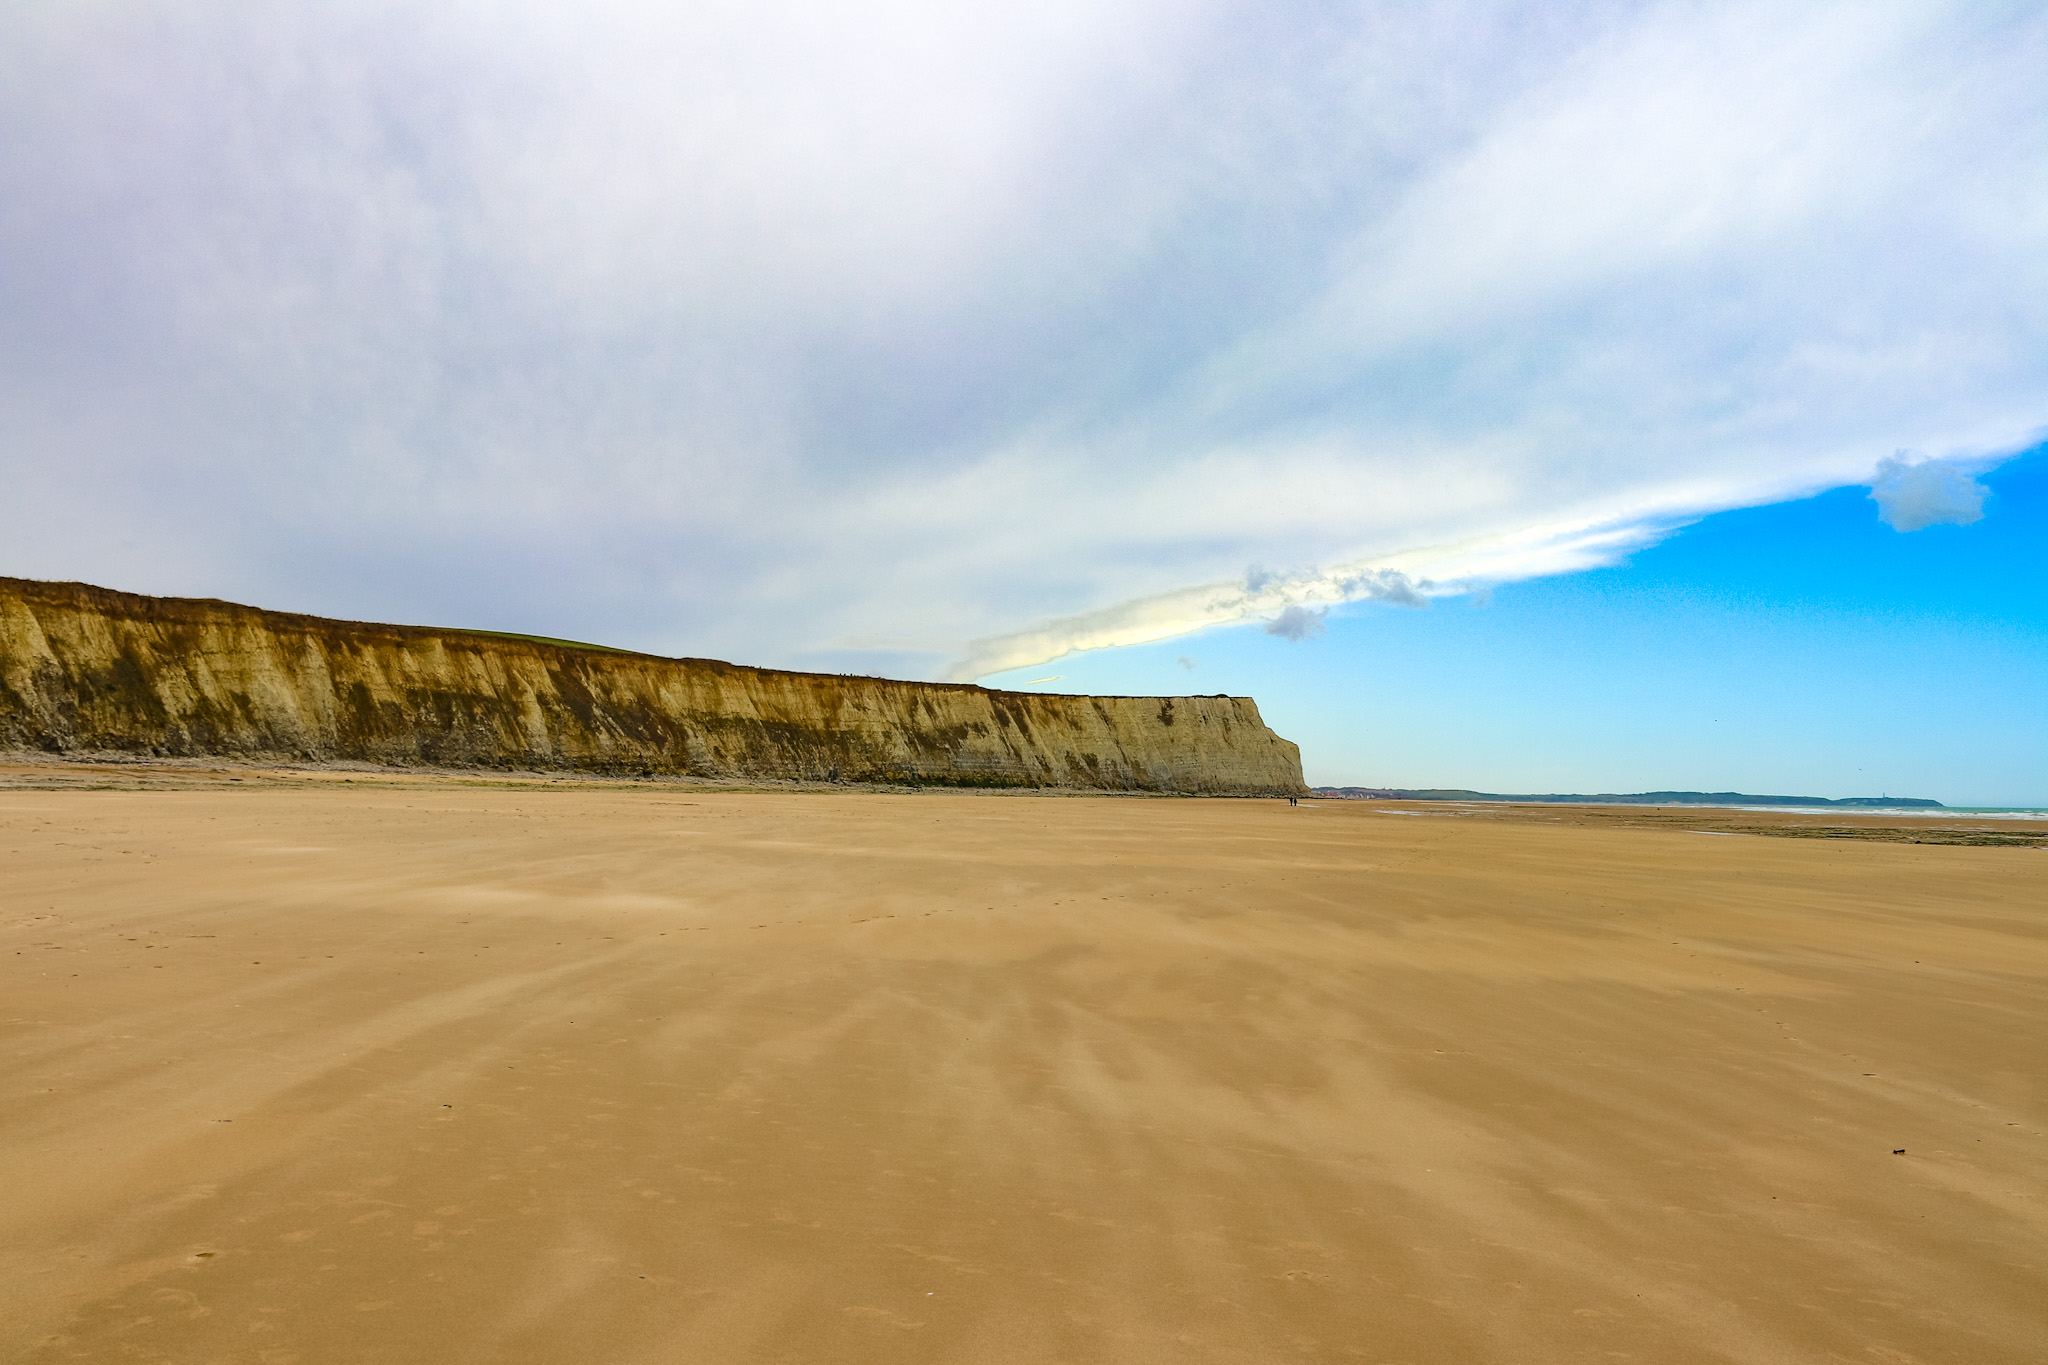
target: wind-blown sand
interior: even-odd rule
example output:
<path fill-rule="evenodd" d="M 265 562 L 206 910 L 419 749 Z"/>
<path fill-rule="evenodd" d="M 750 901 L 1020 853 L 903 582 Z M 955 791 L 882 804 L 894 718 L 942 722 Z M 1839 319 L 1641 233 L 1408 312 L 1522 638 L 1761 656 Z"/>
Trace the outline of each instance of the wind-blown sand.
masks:
<path fill-rule="evenodd" d="M 1700 835 L 1712 816 L 1394 816 L 1379 803 L 733 792 L 656 787 L 573 790 L 327 777 L 177 791 L 0 791 L 0 1338 L 7 1360 L 258 1362 L 2038 1361 L 2048 1355 L 2048 857 L 2038 850 Z"/>

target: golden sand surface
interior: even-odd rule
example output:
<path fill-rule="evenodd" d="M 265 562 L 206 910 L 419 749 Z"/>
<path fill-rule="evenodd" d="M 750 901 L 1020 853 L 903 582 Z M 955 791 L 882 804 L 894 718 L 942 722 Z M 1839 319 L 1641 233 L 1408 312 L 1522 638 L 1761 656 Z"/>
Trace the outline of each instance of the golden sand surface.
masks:
<path fill-rule="evenodd" d="M 0 803 L 0 1350 L 6 1361 L 349 1362 L 2041 1362 L 2048 1342 L 2048 857 L 2037 849 L 1727 834 L 1791 818 L 1732 812 L 1443 811 L 1404 805 L 496 784 L 342 774 L 167 777 L 159 790 L 39 790 L 17 770 Z"/>

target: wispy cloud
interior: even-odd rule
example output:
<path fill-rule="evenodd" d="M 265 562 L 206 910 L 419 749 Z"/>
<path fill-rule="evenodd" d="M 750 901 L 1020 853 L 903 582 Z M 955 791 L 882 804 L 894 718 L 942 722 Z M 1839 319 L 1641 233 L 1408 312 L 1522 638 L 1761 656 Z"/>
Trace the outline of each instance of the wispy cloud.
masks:
<path fill-rule="evenodd" d="M 1207 628 L 1269 619 L 1273 614 L 1341 603 L 1374 601 L 1407 607 L 1426 607 L 1433 596 L 1465 593 L 1489 584 L 1570 572 L 1610 563 L 1627 551 L 1647 545 L 1682 524 L 1684 519 L 1654 505 L 1623 518 L 1603 517 L 1559 525 L 1527 527 L 1448 545 L 1425 547 L 1332 568 L 1279 573 L 1255 566 L 1242 578 L 1158 594 L 1048 621 L 1022 631 L 979 639 L 944 671 L 947 678 L 970 679 L 1085 650 L 1148 643 Z M 1678 506 L 1689 505 L 1681 494 L 1672 499 Z"/>
<path fill-rule="evenodd" d="M 875 5 L 328 3 L 249 9 L 31 3 L 0 6 L 0 570 L 241 598 L 340 614 L 510 627 L 758 662 L 959 675 L 1361 599 L 1402 603 L 1607 561 L 1704 512 L 1864 480 L 1884 450 L 1985 457 L 2032 439 L 2048 374 L 2048 22 L 2035 7 L 1918 3 L 1687 6 L 1067 0 L 997 9 L 890 0 Z"/>

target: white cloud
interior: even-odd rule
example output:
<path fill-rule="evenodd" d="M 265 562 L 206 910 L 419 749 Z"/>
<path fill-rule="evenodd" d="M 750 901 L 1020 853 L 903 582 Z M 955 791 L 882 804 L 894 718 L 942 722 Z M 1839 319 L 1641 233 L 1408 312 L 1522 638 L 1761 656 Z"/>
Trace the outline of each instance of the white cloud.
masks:
<path fill-rule="evenodd" d="M 359 1 L 252 10 L 37 3 L 0 7 L 0 570 L 374 617 L 475 623 L 769 663 L 958 675 L 1365 598 L 1424 597 L 1605 562 L 1700 513 L 1862 480 L 1881 450 L 1987 457 L 2032 439 L 2048 374 L 2048 22 L 2032 7 L 1894 2 L 1803 6 L 1054 2 L 1005 10 L 931 3 L 513 6 Z"/>
<path fill-rule="evenodd" d="M 1895 456 L 1879 462 L 1870 496 L 1878 503 L 1880 518 L 1898 532 L 1911 532 L 1935 525 L 1966 525 L 1981 519 L 1987 489 L 1952 464 L 1933 460 L 1910 461 Z"/>
<path fill-rule="evenodd" d="M 1256 566 L 1242 578 L 1167 592 L 1053 620 L 1023 631 L 978 639 L 944 671 L 947 679 L 966 680 L 1085 650 L 1154 642 L 1209 627 L 1266 619 L 1272 613 L 1294 622 L 1309 608 L 1340 603 L 1374 601 L 1409 607 L 1426 606 L 1432 597 L 1464 593 L 1487 584 L 1570 572 L 1603 565 L 1675 528 L 1679 522 L 1639 512 L 1623 520 L 1597 520 L 1527 528 L 1320 569 L 1276 573 Z"/>

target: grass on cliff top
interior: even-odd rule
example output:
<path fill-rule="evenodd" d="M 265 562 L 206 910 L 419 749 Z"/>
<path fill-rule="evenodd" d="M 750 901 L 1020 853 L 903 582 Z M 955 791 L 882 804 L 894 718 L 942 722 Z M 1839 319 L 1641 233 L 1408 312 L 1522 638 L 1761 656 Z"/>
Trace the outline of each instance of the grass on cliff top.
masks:
<path fill-rule="evenodd" d="M 479 629 L 463 629 L 461 633 L 473 635 L 535 643 L 558 647 L 627 654 L 635 654 L 639 652 L 617 647 L 550 637 Z"/>

